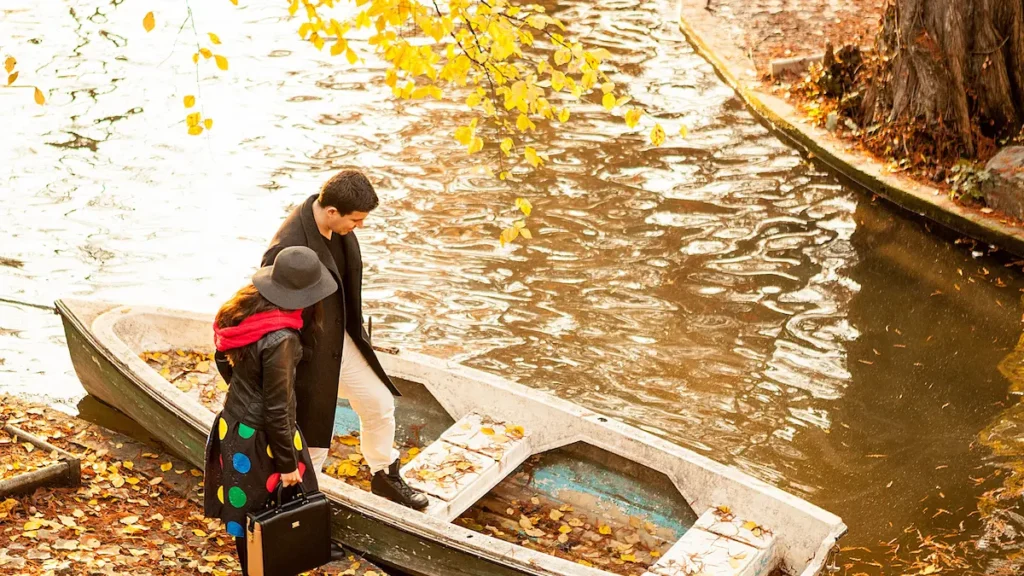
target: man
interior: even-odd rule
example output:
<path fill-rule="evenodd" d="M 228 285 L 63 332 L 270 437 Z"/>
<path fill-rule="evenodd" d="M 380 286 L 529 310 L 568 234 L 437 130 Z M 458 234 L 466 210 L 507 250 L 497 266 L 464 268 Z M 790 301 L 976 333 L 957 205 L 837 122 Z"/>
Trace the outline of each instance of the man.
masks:
<path fill-rule="evenodd" d="M 312 461 L 317 470 L 322 470 L 331 443 L 337 397 L 346 398 L 360 419 L 361 452 L 372 472 L 371 492 L 415 509 L 424 509 L 428 504 L 427 497 L 408 486 L 399 474 L 399 452 L 393 448 L 395 433 L 394 396 L 401 395 L 381 366 L 364 329 L 361 308 L 362 265 L 359 245 L 354 233 L 378 204 L 378 198 L 369 180 L 359 171 L 345 170 L 328 179 L 318 194 L 310 197 L 287 217 L 276 234 L 263 258 L 263 267 L 272 264 L 278 253 L 289 246 L 306 246 L 314 250 L 338 283 L 338 292 L 322 301 L 323 311 L 319 332 L 313 336 L 313 321 L 306 321 L 303 330 L 304 352 L 296 374 L 297 425 L 305 435 Z"/>

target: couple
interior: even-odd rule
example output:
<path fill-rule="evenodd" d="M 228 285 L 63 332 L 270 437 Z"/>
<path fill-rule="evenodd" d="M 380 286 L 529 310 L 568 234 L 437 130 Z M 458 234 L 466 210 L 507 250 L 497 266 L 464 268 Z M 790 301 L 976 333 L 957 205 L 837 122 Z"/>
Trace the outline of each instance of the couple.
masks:
<path fill-rule="evenodd" d="M 311 196 L 288 216 L 276 234 L 251 282 L 219 309 L 214 324 L 217 366 L 230 386 L 222 412 L 216 418 L 207 443 L 205 471 L 205 516 L 223 519 L 228 533 L 235 537 L 242 569 L 246 574 L 245 513 L 262 508 L 280 482 L 285 487 L 300 484 L 307 493 L 317 489 L 316 473 L 325 463 L 332 437 L 337 397 L 346 397 L 359 417 L 361 451 L 372 472 L 371 491 L 415 509 L 426 508 L 427 497 L 409 487 L 399 475 L 398 451 L 393 447 L 395 435 L 394 396 L 400 394 L 381 367 L 362 326 L 361 305 L 362 261 L 354 232 L 379 202 L 370 181 L 359 171 L 345 170 L 328 179 L 318 195 Z"/>

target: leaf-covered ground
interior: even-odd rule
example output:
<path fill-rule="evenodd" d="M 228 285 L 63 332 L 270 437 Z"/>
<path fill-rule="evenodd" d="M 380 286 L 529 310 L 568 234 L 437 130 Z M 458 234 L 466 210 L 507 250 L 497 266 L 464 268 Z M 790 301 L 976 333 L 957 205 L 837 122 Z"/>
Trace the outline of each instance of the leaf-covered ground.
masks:
<path fill-rule="evenodd" d="M 42 407 L 28 405 L 11 396 L 0 397 L 0 422 L 8 422 L 82 458 L 82 485 L 75 488 L 40 488 L 33 494 L 0 500 L 0 574 L 15 576 L 69 574 L 108 575 L 223 575 L 239 573 L 233 539 L 225 534 L 219 521 L 202 518 L 202 472 L 146 446 L 83 421 Z M 384 576 L 383 572 L 354 555 L 346 562 L 333 564 L 309 574 L 341 574 L 363 576 Z"/>
<path fill-rule="evenodd" d="M 58 456 L 39 449 L 29 442 L 19 441 L 5 431 L 0 430 L 0 480 L 8 479 L 16 475 L 41 469 L 58 462 Z"/>

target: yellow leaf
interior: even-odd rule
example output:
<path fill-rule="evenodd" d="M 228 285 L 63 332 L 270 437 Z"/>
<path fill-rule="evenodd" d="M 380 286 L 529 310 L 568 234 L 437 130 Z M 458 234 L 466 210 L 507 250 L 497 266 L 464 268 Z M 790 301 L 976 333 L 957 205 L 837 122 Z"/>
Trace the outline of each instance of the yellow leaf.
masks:
<path fill-rule="evenodd" d="M 36 530 L 42 527 L 43 524 L 39 521 L 34 519 L 30 520 L 24 524 L 23 530 L 27 531 Z"/>
<path fill-rule="evenodd" d="M 565 84 L 565 76 L 562 72 L 557 70 L 553 70 L 551 74 L 551 84 L 552 88 L 556 91 L 561 91 Z"/>
<path fill-rule="evenodd" d="M 37 86 L 34 90 L 34 101 L 39 105 L 43 105 L 45 102 L 44 94 Z"/>
<path fill-rule="evenodd" d="M 633 108 L 626 112 L 625 117 L 626 123 L 629 128 L 633 128 L 637 126 L 643 114 L 642 110 L 637 108 Z"/>
<path fill-rule="evenodd" d="M 123 524 L 128 525 L 134 524 L 138 522 L 139 518 L 138 516 L 127 516 L 120 519 L 119 522 Z"/>
<path fill-rule="evenodd" d="M 207 130 L 212 129 L 213 124 L 213 120 L 210 118 L 205 118 L 203 122 L 204 125 Z M 206 364 L 208 365 L 208 361 Z"/>
<path fill-rule="evenodd" d="M 359 439 L 350 435 L 345 435 L 347 436 L 342 436 L 338 438 L 339 442 L 344 445 L 351 446 L 357 446 L 361 443 Z"/>
<path fill-rule="evenodd" d="M 602 99 L 602 104 L 605 109 L 611 110 L 615 107 L 616 103 L 616 99 L 613 93 L 609 92 L 605 93 Z"/>
<path fill-rule="evenodd" d="M 214 59 L 218 68 L 224 71 L 228 70 L 229 64 L 228 66 L 228 61 L 224 56 L 220 55 L 215 55 Z"/>
<path fill-rule="evenodd" d="M 520 233 L 524 238 L 528 239 L 532 239 L 532 234 L 528 228 L 524 227 L 520 229 Z"/>
<path fill-rule="evenodd" d="M 236 6 L 238 5 L 238 0 L 230 0 L 231 3 Z"/>
<path fill-rule="evenodd" d="M 530 120 L 526 114 L 520 113 L 518 117 L 516 122 L 516 126 L 519 131 L 524 132 L 529 129 L 530 130 L 535 130 L 536 128 L 535 124 Z"/>
<path fill-rule="evenodd" d="M 289 7 L 289 15 L 294 16 L 297 11 L 299 7 L 299 0 L 291 0 L 291 3 Z"/>
<path fill-rule="evenodd" d="M 468 149 L 468 153 L 472 154 L 479 151 L 483 149 L 484 141 L 479 137 L 473 137 L 470 142 Z"/>
<path fill-rule="evenodd" d="M 192 58 L 193 62 L 193 63 L 198 64 L 198 60 L 200 55 L 197 51 L 197 53 L 194 53 Z"/>
<path fill-rule="evenodd" d="M 353 65 L 358 61 L 358 55 L 350 48 L 346 50 L 346 58 L 349 63 Z"/>
<path fill-rule="evenodd" d="M 528 146 L 525 147 L 524 156 L 531 165 L 535 167 L 539 167 L 543 162 L 543 161 L 534 148 Z"/>
<path fill-rule="evenodd" d="M 153 477 L 155 478 L 151 479 L 149 483 L 151 486 L 159 484 L 163 481 L 163 477 Z"/>
<path fill-rule="evenodd" d="M 196 125 L 191 127 L 188 129 L 188 134 L 191 135 L 200 135 L 203 131 L 203 127 L 200 125 Z"/>
<path fill-rule="evenodd" d="M 160 467 L 161 471 L 165 472 L 169 471 L 172 467 L 172 463 L 170 462 L 166 462 L 160 465 Z"/>
<path fill-rule="evenodd" d="M 567 122 L 569 120 L 570 114 L 569 110 L 566 108 L 562 108 L 559 112 L 558 117 L 559 121 L 563 123 Z"/>
<path fill-rule="evenodd" d="M 19 73 L 18 72 L 14 72 L 8 75 L 7 84 L 9 86 L 14 83 L 17 79 L 19 75 Z"/>
<path fill-rule="evenodd" d="M 464 145 L 468 146 L 471 141 L 473 137 L 473 129 L 468 126 L 463 126 L 456 129 L 454 136 L 456 140 Z"/>
<path fill-rule="evenodd" d="M 483 434 L 489 436 L 493 436 L 495 433 L 494 429 L 489 427 L 484 427 L 479 431 Z"/>
<path fill-rule="evenodd" d="M 559 532 L 563 534 L 567 534 L 572 531 L 572 529 L 569 525 L 565 524 L 562 524 L 559 528 Z"/>
<path fill-rule="evenodd" d="M 118 475 L 113 475 L 109 477 L 111 484 L 114 488 L 119 488 L 125 484 L 125 480 L 122 476 Z"/>
<path fill-rule="evenodd" d="M 609 535 L 613 532 L 612 531 L 611 527 L 607 525 L 603 525 L 599 526 L 599 533 L 605 535 Z"/>
<path fill-rule="evenodd" d="M 205 361 L 197 362 L 195 370 L 201 372 L 207 372 L 210 367 L 210 362 L 203 360 Z"/>
<path fill-rule="evenodd" d="M 122 465 L 124 469 L 133 470 L 134 468 L 134 463 L 131 461 L 124 461 Z"/>
<path fill-rule="evenodd" d="M 200 116 L 198 112 L 187 114 L 186 119 L 186 123 L 189 128 L 193 127 L 199 124 Z M 160 373 L 165 376 L 169 376 L 169 368 L 164 368 Z"/>
<path fill-rule="evenodd" d="M 11 73 L 16 65 L 16 58 L 9 56 L 5 60 L 4 66 L 6 72 Z"/>
<path fill-rule="evenodd" d="M 331 46 L 330 53 L 333 56 L 337 56 L 346 50 L 347 44 L 346 40 L 341 37 L 338 41 Z"/>
<path fill-rule="evenodd" d="M 208 35 L 212 43 L 212 44 L 217 45 L 221 44 L 219 37 L 215 34 L 211 32 Z"/>
<path fill-rule="evenodd" d="M 747 530 L 751 530 L 755 529 L 757 526 L 756 522 L 750 521 L 746 521 L 742 526 L 743 528 Z"/>
<path fill-rule="evenodd" d="M 195 105 L 195 96 L 191 95 L 186 95 L 184 98 L 184 105 L 186 108 L 190 108 Z"/>
<path fill-rule="evenodd" d="M 222 381 L 219 381 L 216 386 L 217 390 L 221 391 L 222 392 L 227 392 L 229 388 L 227 384 Z"/>
<path fill-rule="evenodd" d="M 554 60 L 557 65 L 562 65 L 567 63 L 572 59 L 572 55 L 569 49 L 563 47 L 557 50 L 554 55 Z"/>
<path fill-rule="evenodd" d="M 135 477 L 131 477 L 127 479 L 127 482 L 131 485 L 136 485 L 140 482 L 139 478 Z"/>
<path fill-rule="evenodd" d="M 679 132 L 680 136 L 684 138 L 688 136 L 688 129 L 686 125 L 681 125 Z"/>
<path fill-rule="evenodd" d="M 204 531 L 200 529 L 193 529 L 192 533 L 196 536 L 201 537 L 206 537 L 207 533 Z"/>
<path fill-rule="evenodd" d="M 213 56 L 213 54 L 209 49 L 205 48 L 200 48 L 199 53 L 206 59 L 208 59 Z"/>
<path fill-rule="evenodd" d="M 635 555 L 631 554 L 621 554 L 620 559 L 626 562 L 637 562 Z"/>
<path fill-rule="evenodd" d="M 506 156 L 510 155 L 511 150 L 514 144 L 512 138 L 505 138 L 500 145 L 500 149 L 504 152 Z"/>
<path fill-rule="evenodd" d="M 650 133 L 650 137 L 651 141 L 654 146 L 659 146 L 664 143 L 665 139 L 665 133 L 663 129 L 660 124 L 656 124 Z"/>
<path fill-rule="evenodd" d="M 153 30 L 155 26 L 155 19 L 152 11 L 145 15 L 143 22 L 143 26 L 147 33 Z"/>

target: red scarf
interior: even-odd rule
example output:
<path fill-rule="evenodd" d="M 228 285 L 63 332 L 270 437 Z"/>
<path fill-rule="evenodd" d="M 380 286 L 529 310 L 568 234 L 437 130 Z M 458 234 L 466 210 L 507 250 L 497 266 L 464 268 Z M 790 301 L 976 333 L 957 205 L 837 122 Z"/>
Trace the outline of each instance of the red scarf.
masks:
<path fill-rule="evenodd" d="M 279 329 L 288 328 L 300 329 L 303 325 L 302 310 L 287 312 L 280 310 L 274 310 L 255 314 L 246 318 L 237 326 L 221 328 L 214 326 L 214 337 L 216 349 L 220 351 L 224 351 L 242 347 L 257 341 L 266 334 Z"/>

